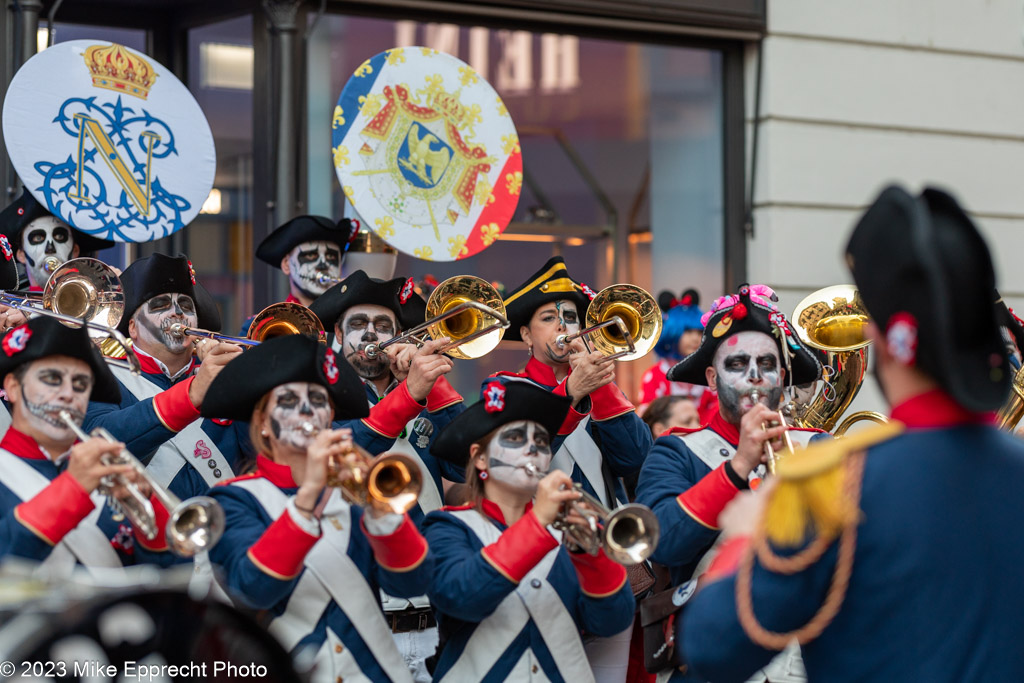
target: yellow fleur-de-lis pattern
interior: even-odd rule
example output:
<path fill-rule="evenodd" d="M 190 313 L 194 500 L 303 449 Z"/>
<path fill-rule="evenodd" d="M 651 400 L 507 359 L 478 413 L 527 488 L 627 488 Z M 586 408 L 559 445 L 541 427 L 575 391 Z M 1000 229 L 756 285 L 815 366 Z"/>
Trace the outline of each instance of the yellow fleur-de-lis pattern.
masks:
<path fill-rule="evenodd" d="M 492 203 L 496 200 L 493 194 L 493 188 L 485 176 L 482 175 L 477 182 L 474 192 L 476 201 L 483 205 Z"/>
<path fill-rule="evenodd" d="M 385 216 L 374 220 L 374 222 L 377 227 L 376 231 L 381 238 L 386 239 L 396 234 L 393 228 L 394 221 L 392 217 L 388 216 Z"/>
<path fill-rule="evenodd" d="M 462 86 L 468 86 L 476 83 L 479 81 L 479 77 L 471 67 L 467 66 L 463 66 L 458 69 L 460 76 L 460 82 Z"/>
<path fill-rule="evenodd" d="M 491 223 L 481 227 L 481 236 L 482 242 L 485 247 L 488 247 L 496 241 L 501 232 L 499 226 L 495 223 Z"/>
<path fill-rule="evenodd" d="M 373 94 L 369 95 L 363 95 L 359 96 L 358 101 L 360 107 L 360 111 L 366 118 L 373 118 L 379 112 L 382 107 L 381 98 L 380 94 Z"/>
<path fill-rule="evenodd" d="M 521 191 L 522 181 L 522 173 L 518 171 L 506 174 L 505 178 L 507 182 L 507 190 L 510 195 L 519 195 Z"/>
<path fill-rule="evenodd" d="M 388 65 L 393 66 L 406 61 L 403 48 L 395 48 L 386 52 L 386 60 Z"/>
<path fill-rule="evenodd" d="M 499 97 L 496 102 L 497 106 L 497 111 L 498 115 L 504 117 L 508 117 L 509 113 L 507 108 L 503 101 Z"/>
<path fill-rule="evenodd" d="M 465 235 L 456 235 L 458 236 L 448 238 L 449 248 L 449 255 L 455 258 L 463 257 L 468 255 L 468 249 L 466 246 L 467 239 Z"/>
<path fill-rule="evenodd" d="M 354 200 L 355 192 L 353 187 L 346 184 L 343 188 L 343 191 L 348 200 L 354 205 Z"/>
<path fill-rule="evenodd" d="M 332 121 L 332 127 L 337 128 L 345 125 L 344 111 L 341 106 L 336 106 L 334 109 Z"/>
<path fill-rule="evenodd" d="M 422 47 L 420 48 L 422 56 L 428 57 L 432 56 L 438 52 L 432 48 L 426 47 Z"/>
<path fill-rule="evenodd" d="M 424 246 L 414 250 L 414 256 L 421 259 L 431 261 L 433 260 L 432 256 L 433 256 L 432 248 L 429 246 Z"/>
<path fill-rule="evenodd" d="M 502 147 L 505 154 L 510 155 L 516 153 L 520 153 L 521 150 L 518 136 L 514 134 L 506 135 L 501 137 Z"/>
<path fill-rule="evenodd" d="M 347 147 L 343 145 L 339 145 L 333 149 L 333 161 L 336 168 L 350 163 L 349 155 L 349 151 Z"/>
<path fill-rule="evenodd" d="M 373 73 L 373 68 L 371 64 L 369 58 L 359 66 L 354 73 L 354 77 L 364 77 L 369 74 Z"/>

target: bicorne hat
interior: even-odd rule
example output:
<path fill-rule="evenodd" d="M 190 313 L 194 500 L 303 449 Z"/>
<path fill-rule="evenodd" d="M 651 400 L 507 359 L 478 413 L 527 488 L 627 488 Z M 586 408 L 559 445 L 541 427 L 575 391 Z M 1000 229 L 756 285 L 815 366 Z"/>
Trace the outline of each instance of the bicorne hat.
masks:
<path fill-rule="evenodd" d="M 15 250 L 22 248 L 22 234 L 24 230 L 30 223 L 38 218 L 54 215 L 39 203 L 27 188 L 23 188 L 21 196 L 3 210 L 0 214 L 0 232 L 6 236 Z M 111 241 L 98 238 L 71 227 L 74 241 L 82 252 L 94 252 L 112 247 L 116 244 Z"/>
<path fill-rule="evenodd" d="M 965 409 L 982 413 L 999 408 L 1010 390 L 1012 376 L 993 301 L 995 275 L 989 250 L 978 230 L 954 198 L 944 191 L 928 187 L 916 198 L 900 187 L 892 186 L 885 189 L 857 223 L 846 249 L 846 258 L 866 309 L 886 339 L 889 354 L 908 365 L 914 366 L 933 379 Z"/>
<path fill-rule="evenodd" d="M 201 406 L 201 414 L 206 417 L 249 421 L 256 405 L 263 396 L 278 386 L 292 382 L 303 382 L 321 385 L 327 390 L 335 408 L 334 420 L 345 420 L 369 416 L 369 407 L 364 386 L 352 367 L 325 345 L 304 335 L 296 334 L 272 338 L 240 354 L 223 368 L 211 384 Z"/>
<path fill-rule="evenodd" d="M 343 254 L 347 249 L 359 230 L 359 222 L 345 217 L 336 223 L 330 219 L 322 216 L 304 215 L 293 218 L 271 232 L 259 245 L 256 250 L 256 258 L 279 269 L 282 259 L 301 243 L 324 241 L 337 244 Z"/>
<path fill-rule="evenodd" d="M 505 298 L 506 314 L 510 324 L 504 335 L 504 340 L 522 341 L 520 328 L 528 325 L 533 315 L 539 307 L 552 301 L 569 300 L 576 301 L 580 323 L 584 321 L 589 303 L 597 294 L 586 285 L 577 282 L 570 277 L 563 258 L 557 256 L 549 259 L 545 265 Z"/>
<path fill-rule="evenodd" d="M 431 454 L 463 468 L 468 464 L 470 446 L 503 425 L 522 420 L 533 421 L 543 426 L 554 440 L 571 406 L 571 399 L 554 393 L 525 380 L 507 377 L 491 377 L 484 381 L 481 390 L 481 399 L 452 420 L 431 444 Z"/>
<path fill-rule="evenodd" d="M 702 320 L 705 325 L 699 348 L 670 369 L 666 375 L 669 380 L 707 386 L 706 369 L 712 366 L 715 354 L 720 344 L 730 337 L 741 332 L 751 331 L 764 333 L 773 338 L 779 350 L 780 358 L 787 371 L 786 383 L 797 385 L 806 384 L 821 378 L 822 367 L 816 356 L 803 345 L 779 308 L 769 297 L 775 293 L 763 285 L 742 285 L 737 294 L 722 297 L 715 301 Z"/>
<path fill-rule="evenodd" d="M 107 403 L 119 403 L 121 395 L 118 384 L 96 345 L 89 336 L 86 327 L 72 328 L 51 317 L 37 316 L 7 332 L 0 341 L 0 380 L 19 366 L 32 361 L 52 356 L 66 356 L 78 359 L 88 364 L 93 373 L 94 379 L 90 400 Z"/>
<path fill-rule="evenodd" d="M 123 334 L 128 335 L 128 325 L 135 312 L 150 298 L 163 294 L 179 293 L 189 295 L 195 304 L 199 328 L 214 331 L 221 330 L 221 317 L 215 302 L 202 285 L 197 284 L 193 267 L 187 257 L 183 255 L 172 257 L 157 252 L 149 256 L 135 261 L 126 268 L 121 275 L 121 281 L 124 289 L 125 309 L 118 330 Z"/>
<path fill-rule="evenodd" d="M 416 292 L 412 278 L 397 278 L 385 281 L 371 278 L 362 270 L 357 270 L 345 279 L 328 290 L 314 301 L 310 308 L 320 319 L 328 331 L 332 330 L 348 309 L 356 305 L 371 304 L 382 306 L 394 312 L 401 328 L 408 329 L 423 322 L 426 304 Z"/>

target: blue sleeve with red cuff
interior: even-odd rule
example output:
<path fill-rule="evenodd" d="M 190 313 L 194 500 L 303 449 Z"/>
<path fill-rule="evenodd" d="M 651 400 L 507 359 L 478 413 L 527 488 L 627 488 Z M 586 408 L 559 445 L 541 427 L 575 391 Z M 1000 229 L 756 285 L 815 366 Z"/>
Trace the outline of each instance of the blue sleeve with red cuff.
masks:
<path fill-rule="evenodd" d="M 40 561 L 45 560 L 55 545 L 93 511 L 95 505 L 89 495 L 69 473 L 65 472 L 54 479 L 34 497 L 13 507 L 0 522 L 0 556 L 14 555 Z"/>
<path fill-rule="evenodd" d="M 660 540 L 652 559 L 669 567 L 675 584 L 687 580 L 694 567 L 718 536 L 717 519 L 719 511 L 739 492 L 721 467 L 713 471 L 691 451 L 678 436 L 670 435 L 658 439 L 649 453 L 641 471 L 637 488 L 636 502 L 649 506 L 658 518 L 661 532 Z"/>
<path fill-rule="evenodd" d="M 385 437 L 393 439 L 398 438 L 405 428 L 406 424 L 426 408 L 426 402 L 422 403 L 418 402 L 410 395 L 405 380 L 392 390 L 370 409 L 370 415 L 361 421 L 371 429 Z"/>
<path fill-rule="evenodd" d="M 601 549 L 596 557 L 585 553 L 568 553 L 575 569 L 581 589 L 577 606 L 584 631 L 589 634 L 606 637 L 619 633 L 628 627 L 632 622 L 635 609 L 635 600 L 628 581 L 625 567 L 609 559 Z"/>
<path fill-rule="evenodd" d="M 590 414 L 592 403 L 589 396 L 579 401 L 577 405 L 570 408 L 562 425 L 559 430 L 559 435 L 565 436 L 570 434 L 579 426 L 580 422 Z M 567 378 L 557 385 L 551 392 L 557 395 L 567 396 Z"/>
<path fill-rule="evenodd" d="M 422 595 L 425 587 L 429 584 L 434 567 L 433 558 L 429 551 L 426 539 L 421 534 L 407 513 L 398 528 L 391 534 L 379 536 L 369 533 L 361 515 L 360 527 L 372 550 L 377 570 L 376 579 L 382 589 L 390 595 L 407 598 Z"/>
<path fill-rule="evenodd" d="M 603 458 L 607 463 L 613 475 L 617 477 L 626 477 L 634 475 L 639 471 L 654 443 L 650 429 L 635 412 L 630 404 L 614 384 L 609 384 L 591 394 L 594 404 L 591 414 L 592 419 L 587 427 L 600 445 Z"/>

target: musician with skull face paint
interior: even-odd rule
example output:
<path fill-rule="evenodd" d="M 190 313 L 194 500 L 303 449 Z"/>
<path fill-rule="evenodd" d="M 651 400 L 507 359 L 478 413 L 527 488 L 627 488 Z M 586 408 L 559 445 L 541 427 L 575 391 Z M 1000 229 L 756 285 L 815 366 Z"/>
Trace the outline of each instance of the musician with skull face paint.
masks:
<path fill-rule="evenodd" d="M 128 448 L 145 462 L 152 478 L 182 498 L 202 494 L 211 486 L 232 477 L 241 459 L 252 454 L 246 427 L 222 420 L 201 419 L 199 412 L 210 384 L 223 367 L 242 350 L 236 345 L 203 339 L 193 346 L 194 338 L 179 332 L 175 325 L 219 331 L 221 317 L 208 293 L 196 281 L 191 264 L 184 255 L 176 257 L 157 254 L 133 262 L 122 275 L 126 304 L 119 330 L 131 339 L 144 371 L 138 377 L 121 368 L 112 369 L 121 387 L 120 403 L 91 402 L 85 423 L 88 429 L 101 425 L 127 444 Z"/>
<path fill-rule="evenodd" d="M 332 421 L 369 415 L 361 379 L 333 351 L 306 336 L 296 335 L 270 339 L 232 361 L 211 385 L 202 412 L 249 423 L 251 439 L 258 448 L 255 471 L 213 488 L 211 493 L 226 511 L 226 532 L 209 557 L 223 569 L 223 585 L 236 602 L 268 612 L 269 630 L 296 656 L 315 655 L 314 681 L 359 680 L 410 682 L 412 678 L 381 612 L 378 587 L 400 597 L 418 594 L 429 580 L 433 565 L 425 541 L 409 517 L 372 504 L 363 509 L 344 500 L 338 488 L 326 488 L 329 458 L 351 460 L 353 445 L 350 429 L 332 429 Z"/>
<path fill-rule="evenodd" d="M 549 528 L 564 504 L 578 498 L 568 473 L 552 468 L 552 440 L 568 414 L 571 400 L 534 384 L 511 378 L 494 377 L 484 382 L 481 399 L 450 424 L 431 447 L 435 455 L 465 469 L 470 503 L 429 513 L 423 527 L 436 563 L 428 593 L 439 614 L 442 644 L 434 681 L 506 680 L 594 681 L 580 632 L 604 637 L 621 632 L 633 621 L 634 602 L 624 567 L 607 558 L 601 550 L 597 556 L 568 551 Z M 576 512 L 569 521 L 584 522 Z"/>
<path fill-rule="evenodd" d="M 150 541 L 134 532 L 130 523 L 112 509 L 97 490 L 103 478 L 120 474 L 146 490 L 129 466 L 103 464 L 103 456 L 116 454 L 122 446 L 97 437 L 77 444 L 75 434 L 58 415 L 64 410 L 80 423 L 90 399 L 117 401 L 118 385 L 84 328 L 72 329 L 49 317 L 38 317 L 9 332 L 0 343 L 0 377 L 12 407 L 13 423 L 0 442 L 0 558 L 16 556 L 40 562 L 47 577 L 67 577 L 76 565 L 105 570 L 139 562 L 174 563 L 162 533 Z M 167 521 L 167 512 L 155 498 L 151 498 L 159 525 Z M 118 499 L 127 498 L 127 490 L 119 485 L 112 494 Z"/>

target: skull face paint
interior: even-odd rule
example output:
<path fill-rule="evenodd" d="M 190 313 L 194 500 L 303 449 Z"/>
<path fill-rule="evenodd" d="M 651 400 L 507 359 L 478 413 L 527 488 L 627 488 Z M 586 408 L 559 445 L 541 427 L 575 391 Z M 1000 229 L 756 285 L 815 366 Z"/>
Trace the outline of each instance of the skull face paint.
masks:
<path fill-rule="evenodd" d="M 716 351 L 713 364 L 716 374 L 716 381 L 721 413 L 726 420 L 734 424 L 739 424 L 740 418 L 752 407 L 751 392 L 756 391 L 761 395 L 758 401 L 773 409 L 777 409 L 782 398 L 784 370 L 781 366 L 778 348 L 773 338 L 761 332 L 749 331 L 736 334 L 725 340 Z"/>
<path fill-rule="evenodd" d="M 382 306 L 371 304 L 361 304 L 349 308 L 335 328 L 335 336 L 342 341 L 342 354 L 362 379 L 373 380 L 384 377 L 390 370 L 389 358 L 382 352 L 372 359 L 365 354 L 365 346 L 386 341 L 394 337 L 397 331 L 397 323 L 393 311 Z"/>
<path fill-rule="evenodd" d="M 564 334 L 572 335 L 580 331 L 580 322 L 576 302 L 569 300 L 559 300 L 540 307 L 534 314 L 529 327 L 533 344 L 534 355 L 546 363 L 555 365 L 568 363 L 571 352 L 568 346 L 560 347 L 557 343 L 558 337 Z"/>
<path fill-rule="evenodd" d="M 191 351 L 189 338 L 184 335 L 178 335 L 171 332 L 171 325 L 180 324 L 194 329 L 198 323 L 196 308 L 192 298 L 187 295 L 178 293 L 156 295 L 150 299 L 137 310 L 133 317 L 136 323 L 138 340 L 143 350 L 159 345 L 176 354 Z"/>
<path fill-rule="evenodd" d="M 314 439 L 316 432 L 330 427 L 333 412 L 326 388 L 317 384 L 298 382 L 279 385 L 272 392 L 266 408 L 266 418 L 269 423 L 272 446 L 282 445 L 304 451 Z M 314 430 L 306 429 L 307 424 L 312 426 Z"/>
<path fill-rule="evenodd" d="M 71 228 L 64 222 L 53 216 L 44 216 L 31 221 L 23 231 L 21 248 L 24 253 L 26 269 L 32 286 L 41 286 L 46 283 L 51 272 L 46 269 L 47 259 L 55 259 L 62 264 L 73 257 L 74 243 Z"/>
<path fill-rule="evenodd" d="M 340 278 L 342 251 L 337 244 L 325 241 L 313 241 L 299 244 L 288 254 L 289 278 L 291 283 L 302 295 L 312 299 L 317 298 L 335 283 L 329 282 L 319 283 L 318 276 L 325 276 L 336 280 Z"/>
<path fill-rule="evenodd" d="M 547 474 L 552 458 L 550 438 L 546 429 L 537 423 L 530 421 L 517 421 L 502 426 L 492 439 L 488 447 L 488 466 L 492 481 L 503 486 L 525 492 L 534 492 L 541 478 Z"/>
<path fill-rule="evenodd" d="M 66 441 L 70 444 L 74 439 L 74 434 L 59 416 L 61 410 L 67 410 L 79 426 L 83 422 L 94 380 L 92 371 L 84 361 L 64 356 L 53 356 L 31 362 L 20 383 L 20 394 L 18 404 L 30 427 L 54 441 Z"/>

